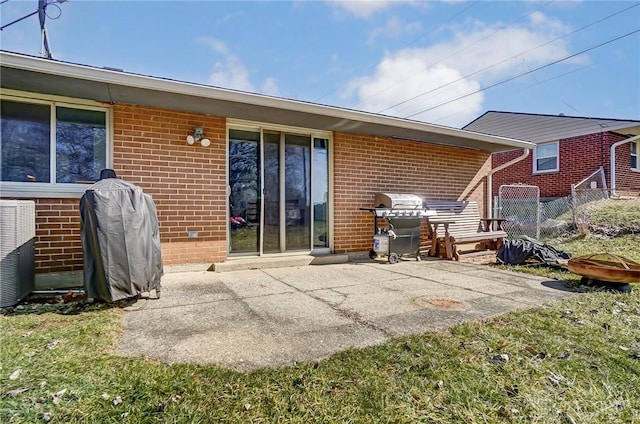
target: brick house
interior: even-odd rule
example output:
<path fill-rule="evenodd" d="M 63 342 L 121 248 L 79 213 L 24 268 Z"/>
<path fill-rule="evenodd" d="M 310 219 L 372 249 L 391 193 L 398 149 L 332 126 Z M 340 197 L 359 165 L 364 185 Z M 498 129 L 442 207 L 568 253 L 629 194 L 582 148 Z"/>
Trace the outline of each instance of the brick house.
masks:
<path fill-rule="evenodd" d="M 113 168 L 119 177 L 137 185 L 153 198 L 158 210 L 164 268 L 183 265 L 208 267 L 212 264 L 238 258 L 259 258 L 292 254 L 314 255 L 365 252 L 371 248 L 372 217 L 357 208 L 371 206 L 375 192 L 411 192 L 427 199 L 477 200 L 484 210 L 486 203 L 486 177 L 491 153 L 533 146 L 529 142 L 374 114 L 69 63 L 1 51 L 2 171 L 0 194 L 3 199 L 33 199 L 36 203 L 36 286 L 42 288 L 56 277 L 79 276 L 83 264 L 78 201 L 102 168 Z"/>
<path fill-rule="evenodd" d="M 536 145 L 530 156 L 494 173 L 492 177 L 492 195 L 497 196 L 500 185 L 521 183 L 540 187 L 540 198 L 555 198 L 571 195 L 571 185 L 576 184 L 603 166 L 605 172 L 607 188 L 622 191 L 640 192 L 640 141 L 637 137 L 640 133 L 640 121 L 632 120 L 608 119 L 489 111 L 463 127 L 463 129 L 488 134 L 515 138 L 532 142 Z M 505 151 L 492 154 L 492 165 L 493 169 L 522 156 L 522 150 Z"/>

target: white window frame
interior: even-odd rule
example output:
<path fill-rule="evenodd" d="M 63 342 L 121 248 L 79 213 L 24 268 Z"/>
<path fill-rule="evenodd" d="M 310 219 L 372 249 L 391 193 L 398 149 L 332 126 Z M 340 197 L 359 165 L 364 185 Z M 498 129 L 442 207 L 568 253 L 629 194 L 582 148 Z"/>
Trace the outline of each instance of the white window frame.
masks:
<path fill-rule="evenodd" d="M 537 145 L 534 149 L 533 160 L 533 174 L 541 174 L 558 172 L 560 167 L 559 146 L 559 141 L 554 141 L 556 142 L 545 143 Z M 538 159 L 550 158 L 551 157 L 556 157 L 556 168 L 543 170 L 538 170 Z M 555 155 L 551 156 L 542 156 L 542 157 L 538 155 L 538 146 L 548 146 L 550 145 L 555 145 Z"/>
<path fill-rule="evenodd" d="M 49 105 L 51 109 L 51 124 L 52 130 L 50 135 L 51 139 L 52 153 L 50 157 L 50 163 L 51 175 L 55 176 L 56 170 L 55 156 L 56 124 L 55 115 L 56 107 L 63 107 L 86 110 L 100 111 L 105 113 L 106 133 L 106 168 L 113 168 L 113 143 L 112 139 L 113 129 L 113 119 L 112 108 L 101 103 L 88 100 L 3 89 L 0 92 L 0 99 L 11 101 L 44 105 Z M 23 182 L 0 181 L 0 198 L 80 198 L 92 183 Z"/>
<path fill-rule="evenodd" d="M 636 166 L 634 167 L 632 166 L 630 167 L 632 171 L 640 172 L 640 141 L 637 141 L 630 143 L 630 154 L 631 158 L 635 158 Z M 635 153 L 634 150 L 634 145 L 635 147 Z"/>

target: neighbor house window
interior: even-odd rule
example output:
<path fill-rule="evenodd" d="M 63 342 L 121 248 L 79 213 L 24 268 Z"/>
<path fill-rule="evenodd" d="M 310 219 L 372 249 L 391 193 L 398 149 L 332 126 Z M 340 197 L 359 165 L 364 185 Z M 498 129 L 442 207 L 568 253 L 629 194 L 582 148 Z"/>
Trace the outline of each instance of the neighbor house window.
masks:
<path fill-rule="evenodd" d="M 640 151 L 639 147 L 640 143 L 639 141 L 635 141 L 637 142 L 630 143 L 631 153 L 631 169 L 638 170 L 640 170 L 640 164 L 638 160 L 638 152 Z"/>
<path fill-rule="evenodd" d="M 104 108 L 47 101 L 3 98 L 0 105 L 1 125 L 0 153 L 1 157 L 1 183 L 23 183 L 31 185 L 35 183 L 56 184 L 66 184 L 87 183 L 97 180 L 101 170 L 107 167 L 107 136 L 108 109 Z"/>
<path fill-rule="evenodd" d="M 553 143 L 543 144 L 536 146 L 534 153 L 533 173 L 555 172 L 559 170 L 559 165 L 558 142 Z"/>

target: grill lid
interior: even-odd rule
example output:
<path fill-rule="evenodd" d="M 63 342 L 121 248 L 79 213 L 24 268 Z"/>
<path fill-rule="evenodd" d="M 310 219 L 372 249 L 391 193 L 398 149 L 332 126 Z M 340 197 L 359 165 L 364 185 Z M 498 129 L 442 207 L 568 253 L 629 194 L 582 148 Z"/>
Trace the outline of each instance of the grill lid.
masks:
<path fill-rule="evenodd" d="M 375 207 L 382 207 L 398 209 L 423 209 L 423 202 L 421 198 L 415 194 L 399 193 L 376 193 L 374 203 Z"/>

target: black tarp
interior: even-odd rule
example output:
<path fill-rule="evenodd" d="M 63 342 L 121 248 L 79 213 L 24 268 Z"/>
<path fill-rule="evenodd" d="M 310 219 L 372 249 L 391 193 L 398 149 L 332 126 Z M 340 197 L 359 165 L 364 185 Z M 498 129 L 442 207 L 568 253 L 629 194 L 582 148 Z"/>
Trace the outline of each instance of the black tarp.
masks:
<path fill-rule="evenodd" d="M 534 239 L 526 238 L 528 239 L 511 240 L 507 240 L 498 251 L 496 255 L 497 261 L 504 264 L 519 265 L 531 260 L 535 260 L 547 265 L 557 265 L 565 262 L 570 259 L 570 255 L 547 244 L 542 243 Z"/>
<path fill-rule="evenodd" d="M 159 296 L 161 279 L 163 272 L 159 230 L 156 207 L 150 196 L 143 193 L 142 189 L 128 182 L 115 178 L 115 173 L 102 172 L 101 180 L 92 185 L 85 193 L 80 202 L 81 226 L 81 235 L 84 254 L 84 271 L 83 276 L 84 286 L 88 297 L 111 302 L 138 296 L 142 293 L 154 290 Z"/>

